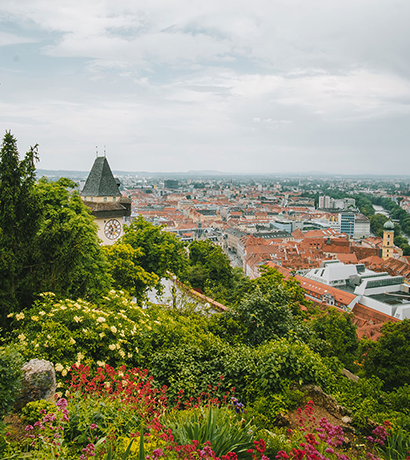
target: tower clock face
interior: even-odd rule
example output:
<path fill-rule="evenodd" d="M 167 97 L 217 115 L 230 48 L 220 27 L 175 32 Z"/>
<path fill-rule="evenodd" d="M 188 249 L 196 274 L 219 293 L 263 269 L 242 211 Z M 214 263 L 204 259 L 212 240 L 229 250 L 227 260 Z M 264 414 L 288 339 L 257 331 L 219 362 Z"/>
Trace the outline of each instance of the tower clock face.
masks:
<path fill-rule="evenodd" d="M 105 224 L 104 229 L 104 233 L 107 238 L 111 240 L 114 240 L 118 238 L 121 234 L 121 224 L 118 220 L 114 219 L 109 219 Z"/>

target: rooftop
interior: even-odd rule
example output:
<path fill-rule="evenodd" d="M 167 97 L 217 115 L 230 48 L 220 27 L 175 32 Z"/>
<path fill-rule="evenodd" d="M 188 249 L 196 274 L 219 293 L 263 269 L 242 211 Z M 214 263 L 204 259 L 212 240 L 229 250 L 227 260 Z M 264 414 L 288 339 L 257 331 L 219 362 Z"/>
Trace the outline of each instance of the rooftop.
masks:
<path fill-rule="evenodd" d="M 106 157 L 97 157 L 88 176 L 84 187 L 81 193 L 82 196 L 99 197 L 112 197 L 121 196 L 119 189 L 119 181 L 114 178 Z"/>

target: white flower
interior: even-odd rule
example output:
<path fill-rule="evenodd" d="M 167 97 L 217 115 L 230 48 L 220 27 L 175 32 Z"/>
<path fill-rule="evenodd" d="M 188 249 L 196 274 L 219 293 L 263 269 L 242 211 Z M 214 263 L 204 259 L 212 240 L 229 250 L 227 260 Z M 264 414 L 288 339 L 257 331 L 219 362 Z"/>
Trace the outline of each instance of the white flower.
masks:
<path fill-rule="evenodd" d="M 133 354 L 132 356 L 132 353 L 128 353 L 128 358 L 132 358 Z"/>
<path fill-rule="evenodd" d="M 125 356 L 125 352 L 122 350 L 121 351 L 120 349 L 119 354 L 123 359 Z"/>
<path fill-rule="evenodd" d="M 104 334 L 106 333 L 102 332 L 99 334 L 100 338 L 102 338 L 106 335 Z"/>
<path fill-rule="evenodd" d="M 105 362 L 103 361 L 97 361 L 97 365 L 100 367 L 104 367 L 105 366 Z"/>
<path fill-rule="evenodd" d="M 44 311 L 40 311 L 39 314 L 39 315 L 44 316 L 46 313 Z"/>
<path fill-rule="evenodd" d="M 110 328 L 111 332 L 115 334 L 117 332 L 117 328 L 115 326 L 111 326 Z"/>
<path fill-rule="evenodd" d="M 18 338 L 20 341 L 24 341 L 26 338 L 26 337 L 22 332 L 18 337 Z"/>
<path fill-rule="evenodd" d="M 62 371 L 62 376 L 66 376 L 67 375 L 67 371 L 68 370 L 64 369 Z"/>
<path fill-rule="evenodd" d="M 74 321 L 78 323 L 78 322 L 82 322 L 83 318 L 82 317 L 74 316 Z"/>
<path fill-rule="evenodd" d="M 16 316 L 16 319 L 19 321 L 25 318 L 25 316 L 23 312 L 20 313 L 19 312 Z"/>
<path fill-rule="evenodd" d="M 103 317 L 99 317 L 96 319 L 98 320 L 96 321 L 101 323 L 106 321 L 107 320 Z"/>
<path fill-rule="evenodd" d="M 80 351 L 77 355 L 77 359 L 79 363 L 84 357 L 84 356 Z"/>
<path fill-rule="evenodd" d="M 110 350 L 115 350 L 116 346 L 115 344 L 110 344 L 109 347 Z"/>
<path fill-rule="evenodd" d="M 61 306 L 60 309 L 63 310 L 67 309 L 67 307 L 65 306 Z"/>
<path fill-rule="evenodd" d="M 58 363 L 55 366 L 55 370 L 58 372 L 60 372 L 65 368 L 61 365 L 63 364 Z"/>
<path fill-rule="evenodd" d="M 76 343 L 75 339 L 71 337 L 70 340 L 70 344 L 72 344 L 72 345 Z"/>

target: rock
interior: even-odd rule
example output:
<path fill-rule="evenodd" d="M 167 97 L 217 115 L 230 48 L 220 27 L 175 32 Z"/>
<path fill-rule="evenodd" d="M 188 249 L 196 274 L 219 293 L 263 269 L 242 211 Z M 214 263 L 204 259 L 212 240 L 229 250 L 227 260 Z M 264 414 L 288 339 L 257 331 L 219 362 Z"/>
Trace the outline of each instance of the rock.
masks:
<path fill-rule="evenodd" d="M 317 405 L 322 407 L 335 417 L 340 418 L 345 415 L 350 415 L 348 410 L 344 407 L 339 405 L 335 399 L 331 396 L 327 394 L 319 387 L 315 385 L 305 385 L 301 390 L 305 393 L 306 397 L 312 400 Z"/>
<path fill-rule="evenodd" d="M 44 399 L 50 401 L 54 401 L 56 386 L 56 380 L 54 366 L 51 362 L 44 360 L 33 359 L 24 364 L 22 368 L 24 375 L 21 393 L 15 404 L 15 410 L 19 410 L 29 402 Z"/>

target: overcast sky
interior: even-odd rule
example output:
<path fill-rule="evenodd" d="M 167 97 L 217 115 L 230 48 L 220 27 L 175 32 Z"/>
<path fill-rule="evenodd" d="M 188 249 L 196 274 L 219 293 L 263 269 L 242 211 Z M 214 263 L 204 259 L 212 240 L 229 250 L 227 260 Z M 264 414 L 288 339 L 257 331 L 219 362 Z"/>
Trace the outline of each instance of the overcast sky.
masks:
<path fill-rule="evenodd" d="M 0 131 L 11 130 L 18 140 L 20 153 L 36 142 L 40 147 L 40 168 L 90 170 L 95 157 L 96 145 L 101 155 L 106 147 L 108 159 L 113 170 L 178 171 L 213 169 L 228 172 L 297 172 L 320 171 L 345 173 L 410 174 L 410 0 L 404 0 L 146 0 L 0 0 Z"/>

